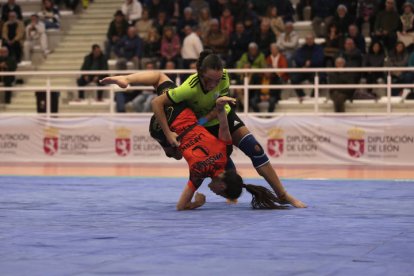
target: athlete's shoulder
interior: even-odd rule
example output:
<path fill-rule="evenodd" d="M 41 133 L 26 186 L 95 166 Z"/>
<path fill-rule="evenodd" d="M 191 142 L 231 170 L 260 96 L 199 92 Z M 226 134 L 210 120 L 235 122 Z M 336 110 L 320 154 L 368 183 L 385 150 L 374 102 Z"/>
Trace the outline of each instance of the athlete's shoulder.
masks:
<path fill-rule="evenodd" d="M 184 81 L 185 82 L 181 85 L 186 86 L 187 90 L 189 88 L 194 89 L 200 82 L 199 77 L 197 73 L 191 75 Z"/>

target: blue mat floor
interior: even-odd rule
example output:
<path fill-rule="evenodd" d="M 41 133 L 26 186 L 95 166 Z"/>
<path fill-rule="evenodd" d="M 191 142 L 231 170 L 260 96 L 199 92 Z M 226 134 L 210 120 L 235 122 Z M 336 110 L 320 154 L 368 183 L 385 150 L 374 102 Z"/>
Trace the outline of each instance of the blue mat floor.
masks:
<path fill-rule="evenodd" d="M 175 212 L 175 204 L 187 179 L 151 178 L 48 177 L 24 177 L 2 176 L 0 180 L 0 275 L 279 275 L 414 275 L 414 182 L 407 181 L 297 180 L 285 180 L 284 184 L 289 192 L 308 204 L 308 209 L 271 210 L 251 210 L 250 205 L 250 195 L 245 192 L 237 205 L 226 205 L 223 199 L 215 195 L 204 185 L 200 189 L 207 197 L 207 203 L 197 211 Z M 247 179 L 248 183 L 266 185 L 261 179 Z"/>

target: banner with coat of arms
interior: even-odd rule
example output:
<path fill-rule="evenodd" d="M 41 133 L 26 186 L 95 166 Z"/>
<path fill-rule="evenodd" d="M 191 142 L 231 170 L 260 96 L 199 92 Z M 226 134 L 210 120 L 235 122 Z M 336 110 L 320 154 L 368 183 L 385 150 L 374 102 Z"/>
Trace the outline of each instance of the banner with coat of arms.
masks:
<path fill-rule="evenodd" d="M 414 153 L 414 119 L 410 116 L 349 116 L 345 117 L 335 116 L 285 116 L 269 119 L 262 119 L 251 116 L 241 116 L 246 125 L 254 135 L 273 164 L 361 164 L 384 165 L 412 165 Z M 149 117 L 129 118 L 111 117 L 93 117 L 49 119 L 42 117 L 27 117 L 11 116 L 0 118 L 0 156 L 3 161 L 30 162 L 109 162 L 154 163 L 166 163 L 185 162 L 166 157 L 160 145 L 150 135 L 148 131 Z M 235 147 L 232 156 L 236 164 L 250 163 L 250 159 Z"/>

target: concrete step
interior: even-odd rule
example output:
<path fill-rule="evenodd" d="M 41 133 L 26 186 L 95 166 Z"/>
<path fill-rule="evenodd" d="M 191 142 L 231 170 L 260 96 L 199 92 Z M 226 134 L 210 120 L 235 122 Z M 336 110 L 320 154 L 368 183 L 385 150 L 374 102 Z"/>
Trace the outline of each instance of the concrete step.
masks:
<path fill-rule="evenodd" d="M 106 35 L 107 31 L 107 29 L 102 28 L 98 28 L 94 30 L 90 29 L 77 29 L 72 28 L 67 34 L 69 38 L 70 36 L 87 35 L 91 35 L 96 36 L 100 35 L 102 36 Z"/>

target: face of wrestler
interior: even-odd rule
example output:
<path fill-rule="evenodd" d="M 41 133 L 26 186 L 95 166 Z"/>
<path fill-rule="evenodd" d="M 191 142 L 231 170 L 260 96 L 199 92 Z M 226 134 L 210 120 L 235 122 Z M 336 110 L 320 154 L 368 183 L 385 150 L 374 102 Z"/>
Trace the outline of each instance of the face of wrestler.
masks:
<path fill-rule="evenodd" d="M 202 74 L 201 78 L 201 82 L 205 90 L 210 91 L 214 89 L 219 84 L 223 74 L 222 70 L 218 70 L 208 69 Z"/>
<path fill-rule="evenodd" d="M 218 176 L 212 179 L 212 181 L 208 186 L 212 192 L 213 192 L 217 195 L 219 195 L 225 197 L 224 191 L 226 190 L 226 185 L 224 181 L 222 180 L 224 176 L 224 172 Z"/>

